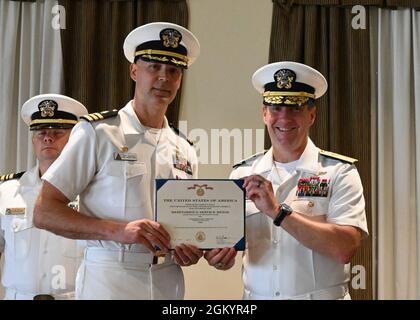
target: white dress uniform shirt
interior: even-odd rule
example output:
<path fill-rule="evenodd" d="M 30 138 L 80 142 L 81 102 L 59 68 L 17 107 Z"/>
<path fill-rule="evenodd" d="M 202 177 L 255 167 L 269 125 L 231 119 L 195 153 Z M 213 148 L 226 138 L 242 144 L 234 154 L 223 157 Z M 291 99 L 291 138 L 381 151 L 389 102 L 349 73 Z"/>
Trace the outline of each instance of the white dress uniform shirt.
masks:
<path fill-rule="evenodd" d="M 5 299 L 33 299 L 34 295 L 45 294 L 52 295 L 57 299 L 74 298 L 75 277 L 84 252 L 77 242 L 34 227 L 32 222 L 33 214 L 33 207 L 41 187 L 41 180 L 39 176 L 39 169 L 37 165 L 20 178 L 7 181 L 0 184 L 0 207 L 1 221 L 0 250 L 5 256 L 5 263 L 2 272 L 2 283 L 6 290 Z"/>
<path fill-rule="evenodd" d="M 123 221 L 131 221 L 145 218 L 153 220 L 154 216 L 155 178 L 169 178 L 180 179 L 197 177 L 197 157 L 195 151 L 186 140 L 175 134 L 165 119 L 163 129 L 148 128 L 142 125 L 136 116 L 131 101 L 119 111 L 117 116 L 94 122 L 82 121 L 74 127 L 69 140 L 61 155 L 42 177 L 61 191 L 68 199 L 80 194 L 80 211 L 92 217 Z M 142 244 L 128 245 L 112 241 L 88 240 L 84 262 L 79 271 L 76 294 L 79 299 L 176 299 L 183 298 L 184 290 L 184 282 L 181 268 L 170 259 L 161 265 L 152 265 L 153 256 Z M 132 161 L 115 160 L 116 156 L 123 151 Z"/>
<path fill-rule="evenodd" d="M 244 257 L 243 278 L 245 299 L 336 299 L 343 298 L 347 292 L 347 283 L 350 278 L 350 264 L 341 264 L 330 258 L 309 249 L 300 243 L 282 228 L 274 225 L 272 219 L 259 211 L 251 200 L 246 200 L 246 227 L 247 247 Z M 243 164 L 232 172 L 230 178 L 235 179 L 254 174 L 260 175 L 271 181 L 276 198 L 279 203 L 285 203 L 292 207 L 294 211 L 332 224 L 356 226 L 368 234 L 365 212 L 365 204 L 362 185 L 357 169 L 353 165 L 320 155 L 320 151 L 309 138 L 307 145 L 296 165 L 296 170 L 287 176 L 286 180 L 280 178 L 277 170 L 273 161 L 272 149 Z M 328 183 L 328 192 L 320 196 L 310 196 L 298 191 L 298 183 L 300 179 L 310 179 L 326 179 Z"/>

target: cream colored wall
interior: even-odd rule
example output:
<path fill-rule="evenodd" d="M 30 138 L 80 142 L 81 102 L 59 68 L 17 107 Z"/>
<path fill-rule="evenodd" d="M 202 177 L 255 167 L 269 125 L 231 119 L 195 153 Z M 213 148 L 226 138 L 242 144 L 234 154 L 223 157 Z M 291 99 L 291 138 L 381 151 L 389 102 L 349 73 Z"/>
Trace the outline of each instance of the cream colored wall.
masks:
<path fill-rule="evenodd" d="M 268 61 L 269 42 L 272 13 L 272 0 L 190 0 L 190 29 L 199 39 L 201 46 L 201 55 L 191 68 L 186 73 L 184 84 L 180 120 L 187 120 L 188 131 L 195 128 L 205 129 L 210 135 L 210 129 L 246 129 L 263 129 L 260 112 L 261 98 L 252 86 L 250 79 L 254 71 Z M 186 299 L 242 299 L 241 261 L 239 252 L 234 268 L 228 271 L 222 272 L 208 266 L 204 258 L 196 266 L 184 268 L 186 280 Z M 231 170 L 235 159 L 231 158 L 231 164 L 209 165 L 200 165 L 199 178 L 227 178 Z M 261 150 L 262 144 L 255 151 L 255 134 L 252 144 L 253 153 Z"/>

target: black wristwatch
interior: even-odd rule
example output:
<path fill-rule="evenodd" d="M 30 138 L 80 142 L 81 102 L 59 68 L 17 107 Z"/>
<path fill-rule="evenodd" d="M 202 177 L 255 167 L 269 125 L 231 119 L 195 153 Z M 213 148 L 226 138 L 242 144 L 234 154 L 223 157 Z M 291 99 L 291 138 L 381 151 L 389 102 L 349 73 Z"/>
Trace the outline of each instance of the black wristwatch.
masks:
<path fill-rule="evenodd" d="M 284 203 L 282 203 L 281 205 L 280 203 L 279 211 L 277 215 L 274 219 L 273 221 L 274 225 L 279 226 L 280 226 L 285 217 L 289 215 L 293 212 L 293 209 L 291 207 Z"/>

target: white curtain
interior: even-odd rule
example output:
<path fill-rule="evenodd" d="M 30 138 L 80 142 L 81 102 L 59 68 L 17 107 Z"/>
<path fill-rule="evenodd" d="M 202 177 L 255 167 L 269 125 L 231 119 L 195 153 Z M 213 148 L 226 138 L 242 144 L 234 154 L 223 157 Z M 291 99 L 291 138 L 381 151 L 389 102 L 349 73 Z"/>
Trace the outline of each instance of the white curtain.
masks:
<path fill-rule="evenodd" d="M 20 118 L 20 110 L 24 102 L 32 96 L 42 93 L 61 93 L 63 86 L 63 74 L 60 29 L 54 28 L 52 23 L 54 16 L 51 11 L 58 1 L 44 0 L 33 2 L 24 2 L 4 0 L 0 0 L 0 174 L 26 170 L 35 164 L 35 159 L 32 150 L 28 128 Z"/>
<path fill-rule="evenodd" d="M 373 99 L 376 103 L 376 120 L 377 166 L 376 171 L 377 201 L 377 261 L 378 299 L 420 299 L 420 230 L 419 226 L 420 220 L 419 208 L 420 194 L 420 12 L 410 9 L 391 10 L 387 9 L 374 9 L 371 16 L 372 45 L 374 49 L 372 57 L 377 73 L 372 73 L 372 79 L 376 85 L 376 94 Z"/>

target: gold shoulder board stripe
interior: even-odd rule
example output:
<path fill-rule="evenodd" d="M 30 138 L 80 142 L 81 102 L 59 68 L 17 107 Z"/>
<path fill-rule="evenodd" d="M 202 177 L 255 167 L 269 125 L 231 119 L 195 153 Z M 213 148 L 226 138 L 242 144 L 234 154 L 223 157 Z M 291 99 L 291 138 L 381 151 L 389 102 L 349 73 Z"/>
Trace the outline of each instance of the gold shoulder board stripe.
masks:
<path fill-rule="evenodd" d="M 89 122 L 93 122 L 116 116 L 118 114 L 118 110 L 114 109 L 111 111 L 106 111 L 88 114 L 80 117 L 80 118 L 88 121 Z"/>
<path fill-rule="evenodd" d="M 320 154 L 327 157 L 339 160 L 347 163 L 354 164 L 359 161 L 358 160 L 354 158 L 349 157 L 335 153 L 328 151 L 320 150 Z"/>
<path fill-rule="evenodd" d="M 96 116 L 100 119 L 104 119 L 104 116 L 100 113 L 95 113 Z"/>
<path fill-rule="evenodd" d="M 93 120 L 90 116 L 91 115 L 83 115 L 85 116 L 81 116 L 80 118 L 86 120 L 90 122 L 90 121 L 94 121 Z"/>
<path fill-rule="evenodd" d="M 26 171 L 18 173 L 13 173 L 4 175 L 0 175 L 0 181 L 6 181 L 14 179 L 19 179 L 25 172 Z"/>

